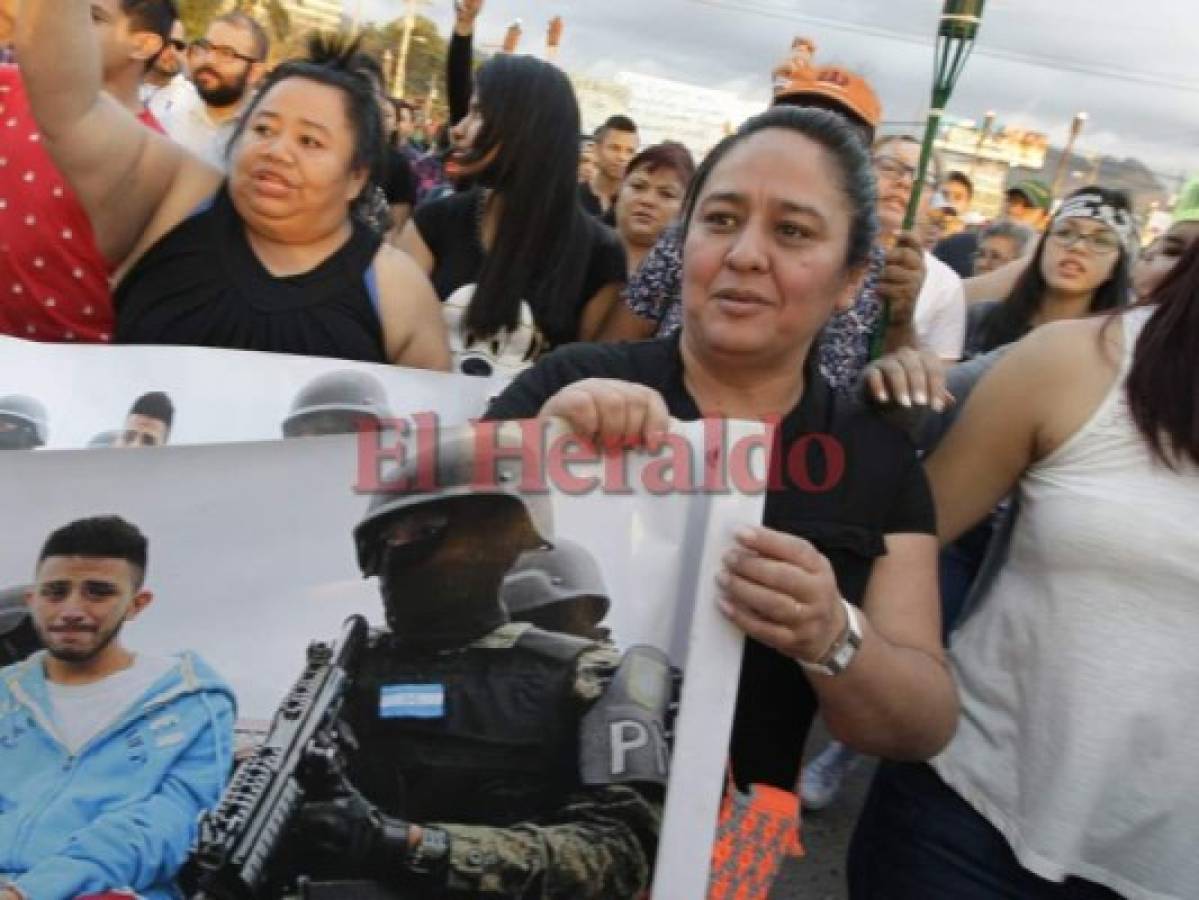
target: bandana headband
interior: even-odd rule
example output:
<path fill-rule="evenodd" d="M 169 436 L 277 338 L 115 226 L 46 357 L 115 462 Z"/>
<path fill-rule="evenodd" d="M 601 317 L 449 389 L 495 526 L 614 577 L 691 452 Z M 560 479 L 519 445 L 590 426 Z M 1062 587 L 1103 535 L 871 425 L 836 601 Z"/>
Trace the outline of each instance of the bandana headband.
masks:
<path fill-rule="evenodd" d="M 1097 193 L 1084 193 L 1069 198 L 1064 201 L 1054 217 L 1054 223 L 1070 218 L 1087 218 L 1097 220 L 1112 229 L 1126 246 L 1132 242 L 1136 234 L 1136 226 L 1129 211 L 1115 207 Z"/>

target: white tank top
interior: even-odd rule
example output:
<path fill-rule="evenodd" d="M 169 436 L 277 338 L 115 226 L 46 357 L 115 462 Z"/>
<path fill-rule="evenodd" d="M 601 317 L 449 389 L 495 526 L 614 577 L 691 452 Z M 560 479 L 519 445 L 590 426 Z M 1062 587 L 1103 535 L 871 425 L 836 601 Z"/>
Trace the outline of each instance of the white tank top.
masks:
<path fill-rule="evenodd" d="M 1102 884 L 1130 899 L 1199 898 L 1199 469 L 1186 459 L 1175 472 L 1156 460 L 1131 419 L 1124 389 L 1135 342 L 1153 309 L 1136 309 L 1123 315 L 1124 349 L 1120 376 L 1089 421 L 1057 450 L 1028 469 L 1019 484 L 1020 508 L 1007 560 L 986 599 L 953 638 L 950 655 L 962 703 L 961 721 L 952 743 L 932 764 L 945 781 L 1003 833 L 1023 866 L 1045 879 L 1062 880 L 1069 874 Z"/>

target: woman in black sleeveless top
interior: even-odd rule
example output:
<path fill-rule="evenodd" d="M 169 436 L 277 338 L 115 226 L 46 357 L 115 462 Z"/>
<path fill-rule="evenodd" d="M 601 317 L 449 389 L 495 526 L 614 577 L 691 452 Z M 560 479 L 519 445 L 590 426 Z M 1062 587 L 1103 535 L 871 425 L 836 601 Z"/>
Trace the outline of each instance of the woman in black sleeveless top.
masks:
<path fill-rule="evenodd" d="M 287 61 L 269 76 L 246 111 L 230 143 L 229 179 L 164 137 L 146 132 L 128 113 L 104 99 L 89 66 L 31 65 L 27 74 L 31 102 L 55 162 L 71 182 L 89 215 L 102 252 L 122 275 L 114 296 L 117 343 L 176 344 L 280 352 L 447 369 L 449 356 L 438 302 L 426 277 L 403 253 L 387 246 L 351 216 L 351 208 L 377 170 L 382 126 L 371 82 L 351 65 L 355 46 L 341 47 L 314 39 L 310 44 L 310 59 Z M 61 14 L 36 21 L 37 35 L 74 59 L 95 59 L 98 53 L 86 8 L 69 5 Z"/>

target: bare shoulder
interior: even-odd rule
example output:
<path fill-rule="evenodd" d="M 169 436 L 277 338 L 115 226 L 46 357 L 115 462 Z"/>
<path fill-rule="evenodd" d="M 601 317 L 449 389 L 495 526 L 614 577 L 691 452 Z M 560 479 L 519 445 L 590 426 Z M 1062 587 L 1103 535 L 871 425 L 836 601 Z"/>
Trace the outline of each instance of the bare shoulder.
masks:
<path fill-rule="evenodd" d="M 1123 353 L 1124 331 L 1122 316 L 1104 316 L 1054 323 L 1039 327 L 1018 343 L 996 367 L 996 375 L 1003 378 L 1039 410 L 1035 456 L 1042 458 L 1055 450 L 1085 425 L 1110 391 L 1118 376 Z"/>
<path fill-rule="evenodd" d="M 374 259 L 374 264 L 378 286 L 381 294 L 403 297 L 421 294 L 420 299 L 424 300 L 423 291 L 413 291 L 414 287 L 431 288 L 425 274 L 409 254 L 384 241 L 380 247 Z"/>

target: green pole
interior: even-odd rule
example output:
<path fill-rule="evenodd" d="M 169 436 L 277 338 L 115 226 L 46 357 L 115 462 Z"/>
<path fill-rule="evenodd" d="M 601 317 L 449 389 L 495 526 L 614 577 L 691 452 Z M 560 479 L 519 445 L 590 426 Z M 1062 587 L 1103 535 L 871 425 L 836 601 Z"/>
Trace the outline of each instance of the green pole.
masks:
<path fill-rule="evenodd" d="M 918 167 L 914 177 L 912 192 L 903 222 L 903 228 L 908 231 L 914 225 L 930 163 L 934 145 L 941 119 L 971 51 L 978 32 L 986 0 L 945 0 L 938 28 L 934 65 L 934 75 L 931 106 L 928 114 Z M 881 325 L 872 342 L 872 356 L 880 355 L 890 318 L 890 310 L 884 307 Z"/>

